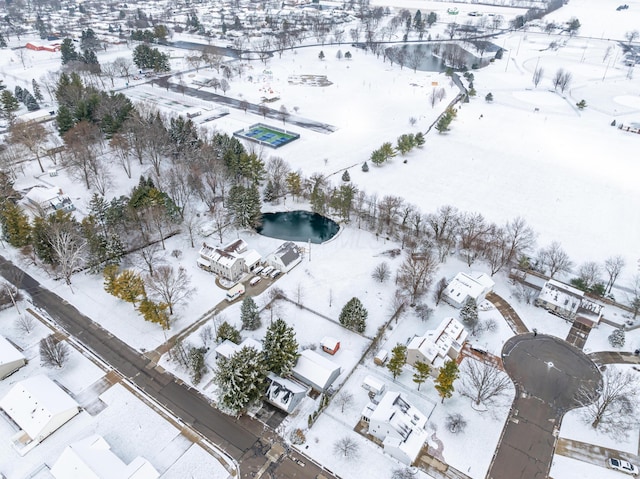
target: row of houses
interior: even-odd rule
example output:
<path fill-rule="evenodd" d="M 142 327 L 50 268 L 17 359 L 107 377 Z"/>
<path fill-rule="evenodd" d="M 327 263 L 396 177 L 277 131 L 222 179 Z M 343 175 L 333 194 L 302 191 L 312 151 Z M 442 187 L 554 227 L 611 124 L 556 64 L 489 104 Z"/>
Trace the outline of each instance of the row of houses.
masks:
<path fill-rule="evenodd" d="M 46 375 L 36 375 L 15 383 L 0 401 L 0 409 L 5 417 L 15 425 L 16 432 L 11 438 L 11 445 L 23 457 L 81 412 L 80 404 Z M 53 479 L 103 479 L 110 477 L 121 479 L 156 479 L 161 476 L 146 459 L 137 456 L 128 465 L 112 451 L 105 439 L 97 435 L 90 435 L 67 446 L 49 470 Z M 0 380 L 4 379 L 28 363 L 23 353 L 7 339 L 0 335 Z"/>
<path fill-rule="evenodd" d="M 198 267 L 215 274 L 226 281 L 237 282 L 245 274 L 250 273 L 259 267 L 263 262 L 283 273 L 288 272 L 302 261 L 302 251 L 292 242 L 285 242 L 263 260 L 262 256 L 254 249 L 248 249 L 247 243 L 240 238 L 224 246 L 212 247 L 203 242 L 197 261 Z"/>

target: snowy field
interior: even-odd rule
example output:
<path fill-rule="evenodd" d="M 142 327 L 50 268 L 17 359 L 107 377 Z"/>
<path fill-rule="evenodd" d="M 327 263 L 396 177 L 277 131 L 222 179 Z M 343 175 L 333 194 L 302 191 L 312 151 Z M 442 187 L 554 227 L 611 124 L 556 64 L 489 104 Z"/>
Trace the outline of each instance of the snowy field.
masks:
<path fill-rule="evenodd" d="M 228 96 L 256 103 L 267 89 L 278 92 L 279 101 L 269 105 L 276 110 L 283 105 L 297 116 L 325 122 L 338 128 L 332 135 L 284 125 L 302 137 L 280 150 L 260 149 L 264 156 L 282 156 L 294 170 L 328 175 L 336 184 L 343 169 L 348 168 L 354 185 L 370 194 L 400 196 L 427 214 L 448 203 L 464 211 L 476 211 L 499 223 L 521 215 L 537 231 L 539 247 L 559 240 L 576 264 L 620 254 L 627 262 L 620 284 L 636 272 L 640 234 L 640 163 L 636 160 L 640 137 L 612 128 L 609 123 L 640 121 L 640 80 L 621 63 L 622 51 L 617 40 L 636 27 L 640 0 L 629 0 L 629 11 L 615 12 L 615 5 L 596 0 L 573 0 L 548 18 L 560 23 L 576 15 L 582 24 L 580 34 L 589 38 L 548 35 L 534 30 L 503 35 L 496 43 L 507 50 L 503 59 L 474 72 L 477 96 L 462 106 L 448 134 L 429 133 L 425 147 L 408 155 L 365 173 L 359 168 L 374 149 L 404 133 L 424 132 L 458 91 L 445 75 L 392 66 L 348 44 L 290 50 L 263 63 L 252 61 L 242 79 L 233 79 Z M 344 368 L 340 383 L 356 368 L 343 387 L 354 394 L 354 404 L 343 413 L 333 404 L 308 432 L 303 451 L 344 477 L 376 477 L 399 466 L 376 446 L 352 431 L 368 398 L 359 384 L 369 373 L 407 394 L 412 403 L 433 409 L 429 420 L 447 462 L 474 479 L 484 477 L 508 412 L 508 405 L 492 416 L 472 410 L 467 399 L 458 394 L 441 405 L 430 380 L 417 391 L 408 369 L 395 381 L 368 358 L 356 367 L 368 340 L 282 301 L 276 312 L 295 328 L 301 346 L 317 343 L 327 333 L 339 338 L 343 346 L 334 359 Z M 54 462 L 66 444 L 92 433 L 102 434 L 126 462 L 141 454 L 168 477 L 225 477 L 226 471 L 203 450 L 186 442 L 179 432 L 118 385 L 100 396 L 108 406 L 94 418 L 84 412 L 21 461 L 5 439 L 14 433 L 7 421 L 0 421 L 0 471 L 25 478 L 42 465 Z M 347 224 L 336 238 L 323 245 L 312 245 L 312 257 L 276 282 L 288 297 L 336 321 L 342 306 L 353 296 L 360 298 L 370 313 L 364 335 L 370 337 L 389 318 L 394 286 L 371 279 L 373 268 L 384 260 L 394 272 L 402 260 L 384 253 L 400 246 Z M 102 277 L 82 274 L 73 277 L 73 290 L 49 277 L 3 244 L 1 249 L 45 285 L 139 351 L 154 349 L 167 339 L 157 325 L 145 323 L 132 307 L 103 292 Z M 213 276 L 195 267 L 200 242 L 218 243 L 215 238 L 198 236 L 194 250 L 185 234 L 169 239 L 163 262 L 186 267 L 196 291 L 187 305 L 179 307 L 168 334 L 175 334 L 202 317 L 225 297 L 215 285 Z M 0 384 L 1 397 L 17 379 L 43 371 L 76 394 L 98 381 L 104 372 L 76 352 L 62 371 L 45 370 L 39 366 L 37 341 L 48 332 L 41 324 L 25 338 L 15 327 L 8 311 L 0 314 L 1 332 L 26 351 L 30 364 Z M 0 60 L 6 86 L 25 85 L 60 67 L 60 54 L 28 51 L 24 69 L 14 50 L 6 50 Z M 529 327 L 564 339 L 571 325 L 545 311 L 517 302 L 503 273 L 495 275 L 496 289 L 518 312 Z M 39 175 L 36 164 L 26 164 L 15 185 L 19 189 L 55 183 L 70 195 L 80 212 L 86 211 L 89 193 L 62 172 L 55 178 Z M 190 107 L 210 108 L 197 100 L 147 85 L 135 86 L 126 91 L 134 101 L 153 101 L 166 114 L 177 114 Z M 387 331 L 381 346 L 387 349 L 435 326 L 456 311 L 443 304 L 426 323 L 409 313 Z M 635 429 L 627 442 L 611 442 L 583 426 L 573 411 L 564 418 L 561 436 L 636 453 L 639 433 Z M 616 472 L 556 455 L 551 477 L 618 477 Z M 514 16 L 514 8 L 395 0 L 393 7 L 443 11 L 453 4 L 462 11 L 481 10 Z M 511 332 L 497 311 L 487 310 L 480 317 L 497 319 L 498 329 L 473 340 L 497 355 Z M 262 120 L 261 116 L 230 109 L 230 114 L 206 125 L 227 134 Z M 360 461 L 339 460 L 328 438 L 351 436 L 360 444 Z M 229 232 L 225 241 L 241 236 L 264 256 L 275 249 L 281 241 L 245 232 Z M 285 422 L 284 431 L 306 427 L 308 414 L 318 405 L 308 397 L 299 411 Z M 607 350 L 611 327 L 603 325 L 591 332 L 585 351 Z M 289 75 L 325 74 L 333 86 L 316 87 L 288 84 Z M 572 72 L 574 81 L 564 95 L 554 91 L 550 79 L 559 67 Z M 452 436 L 444 425 L 446 415 L 458 411 L 469 421 L 465 433 Z M 121 174 L 107 196 L 126 194 L 144 171 L 137 169 L 129 180 Z M 435 275 L 436 280 L 470 268 L 453 257 Z M 131 53 L 121 46 L 98 53 L 102 63 Z M 446 98 L 432 110 L 428 98 L 434 85 L 446 89 Z M 239 326 L 239 304 L 224 310 L 225 319 Z M 628 332 L 626 351 L 640 346 L 638 332 Z M 213 70 L 203 69 L 182 81 L 218 76 Z M 544 77 L 536 89 L 530 79 L 536 67 L 544 68 Z M 165 356 L 161 363 L 188 381 L 187 375 Z M 206 394 L 214 394 L 209 371 L 199 386 Z M 270 312 L 264 311 L 262 329 L 242 335 L 262 338 Z M 309 208 L 289 201 L 275 209 Z M 354 55 L 351 61 L 336 58 L 338 50 Z M 574 105 L 583 98 L 589 106 L 581 111 Z M 129 257 L 128 263 L 140 269 L 140 261 Z M 183 252 L 179 260 L 169 254 L 175 249 Z M 477 262 L 471 270 L 487 270 L 485 265 Z M 172 57 L 178 59 L 185 51 L 171 50 Z M 174 70 L 184 68 L 179 59 L 173 61 Z M 490 91 L 494 97 L 492 104 L 483 100 Z M 199 345 L 198 331 L 188 340 Z M 559 49 L 548 48 L 552 40 L 559 43 Z M 317 59 L 321 49 L 326 60 Z M 256 297 L 260 307 L 267 301 Z"/>

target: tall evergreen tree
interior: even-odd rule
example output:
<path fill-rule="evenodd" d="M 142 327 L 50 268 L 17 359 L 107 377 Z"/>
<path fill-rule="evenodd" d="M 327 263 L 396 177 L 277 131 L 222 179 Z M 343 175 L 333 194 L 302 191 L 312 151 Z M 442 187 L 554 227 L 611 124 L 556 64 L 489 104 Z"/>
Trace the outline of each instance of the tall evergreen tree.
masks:
<path fill-rule="evenodd" d="M 265 363 L 268 370 L 280 376 L 288 376 L 296 362 L 299 355 L 298 350 L 298 344 L 295 338 L 295 332 L 293 327 L 288 326 L 286 322 L 281 319 L 277 319 L 268 327 L 263 344 L 263 351 L 265 358 Z"/>
<path fill-rule="evenodd" d="M 466 324 L 472 329 L 475 327 L 478 321 L 478 308 L 475 299 L 469 296 L 465 302 L 460 312 L 460 317 L 462 321 Z"/>
<path fill-rule="evenodd" d="M 240 184 L 236 184 L 230 188 L 227 204 L 227 208 L 233 217 L 235 222 L 239 227 L 256 229 L 260 224 L 261 220 L 261 203 L 258 188 L 256 184 L 246 187 Z"/>
<path fill-rule="evenodd" d="M 163 329 L 169 329 L 169 314 L 168 310 L 169 306 L 167 303 L 153 301 L 145 297 L 140 302 L 137 308 L 138 310 L 145 320 L 153 323 L 160 324 Z"/>
<path fill-rule="evenodd" d="M 387 365 L 387 367 L 392 374 L 394 379 L 402 373 L 403 368 L 406 363 L 406 359 L 407 349 L 405 345 L 398 343 L 392 350 L 391 357 Z"/>
<path fill-rule="evenodd" d="M 72 39 L 68 38 L 65 38 L 62 43 L 60 48 L 61 54 L 61 61 L 63 65 L 65 65 L 71 62 L 78 60 L 78 54 L 73 43 Z"/>
<path fill-rule="evenodd" d="M 455 361 L 449 359 L 440 369 L 439 373 L 435 381 L 435 388 L 442 399 L 442 403 L 447 398 L 451 397 L 454 391 L 454 383 L 459 375 L 459 368 Z"/>
<path fill-rule="evenodd" d="M 366 320 L 368 316 L 368 312 L 364 307 L 359 299 L 354 296 L 343 308 L 339 317 L 340 324 L 347 328 L 362 334 L 366 328 Z"/>
<path fill-rule="evenodd" d="M 414 364 L 415 372 L 413 376 L 413 380 L 418 386 L 419 391 L 422 383 L 424 383 L 429 376 L 431 371 L 431 366 L 423 361 L 418 361 Z"/>
<path fill-rule="evenodd" d="M 260 315 L 259 317 L 258 307 L 252 297 L 248 296 L 244 298 L 241 307 L 241 320 L 243 329 L 250 330 L 255 330 L 259 328 L 261 324 Z"/>
<path fill-rule="evenodd" d="M 214 381 L 218 388 L 218 404 L 223 411 L 239 416 L 247 410 L 250 406 L 261 398 L 265 391 L 267 371 L 262 353 L 251 347 L 244 347 L 229 358 L 220 358 L 217 363 L 215 371 Z"/>
<path fill-rule="evenodd" d="M 236 344 L 239 344 L 241 340 L 241 336 L 239 331 L 233 326 L 226 321 L 218 326 L 217 330 L 216 341 L 221 342 L 225 340 L 228 340 Z"/>
<path fill-rule="evenodd" d="M 2 227 L 2 232 L 3 238 L 13 246 L 18 248 L 26 246 L 31 243 L 31 226 L 28 217 L 21 209 L 21 208 L 11 201 L 4 201 L 0 209 L 0 224 Z"/>
<path fill-rule="evenodd" d="M 5 89 L 1 92 L 0 97 L 0 112 L 5 120 L 10 123 L 14 122 L 15 117 L 15 113 L 20 107 L 18 100 L 10 91 Z"/>
<path fill-rule="evenodd" d="M 35 98 L 38 102 L 43 102 L 44 98 L 39 83 L 34 79 L 32 79 L 32 82 L 33 94 Z"/>

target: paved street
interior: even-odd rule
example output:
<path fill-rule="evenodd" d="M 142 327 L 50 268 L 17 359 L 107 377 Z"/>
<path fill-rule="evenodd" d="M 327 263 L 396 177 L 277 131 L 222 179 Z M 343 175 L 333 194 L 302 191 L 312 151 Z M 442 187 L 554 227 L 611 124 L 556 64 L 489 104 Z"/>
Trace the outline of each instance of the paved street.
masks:
<path fill-rule="evenodd" d="M 516 396 L 487 477 L 491 479 L 542 479 L 548 476 L 556 444 L 558 428 L 564 413 L 576 406 L 575 395 L 579 388 L 584 386 L 595 389 L 601 380 L 601 374 L 597 367 L 582 351 L 555 337 L 530 333 L 513 337 L 506 342 L 502 352 L 504 368 L 516 385 Z"/>
<path fill-rule="evenodd" d="M 76 308 L 45 288 L 41 287 L 37 281 L 27 274 L 21 275 L 15 273 L 16 267 L 0 255 L 0 274 L 6 278 L 15 280 L 19 278 L 17 286 L 31 296 L 35 306 L 43 310 L 72 336 L 99 357 L 182 420 L 221 448 L 240 463 L 241 472 L 245 469 L 245 461 L 249 469 L 254 469 L 257 461 L 264 465 L 267 461 L 264 456 L 258 458 L 254 457 L 254 448 L 262 436 L 268 434 L 262 423 L 247 417 L 237 419 L 224 415 L 210 405 L 209 400 L 194 389 L 180 382 L 172 375 L 163 371 L 142 355 L 79 312 Z M 286 461 L 284 457 L 269 466 L 276 471 L 282 466 L 283 472 L 276 472 L 273 477 L 286 478 L 315 478 L 320 469 L 311 464 L 303 466 L 296 462 Z M 290 456 L 304 462 L 300 455 L 292 452 Z M 276 437 L 272 436 L 271 441 L 277 441 Z M 328 473 L 324 471 L 324 476 L 331 477 Z"/>

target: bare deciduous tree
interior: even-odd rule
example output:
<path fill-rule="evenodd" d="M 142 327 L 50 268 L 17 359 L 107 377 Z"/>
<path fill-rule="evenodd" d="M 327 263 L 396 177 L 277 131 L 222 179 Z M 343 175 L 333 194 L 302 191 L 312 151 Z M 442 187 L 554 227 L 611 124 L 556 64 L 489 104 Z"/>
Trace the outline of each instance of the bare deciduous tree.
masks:
<path fill-rule="evenodd" d="M 483 404 L 488 405 L 494 404 L 498 400 L 505 396 L 513 389 L 513 385 L 507 375 L 493 366 L 489 364 L 470 359 L 466 359 L 461 369 L 461 374 L 460 393 L 469 398 L 477 405 Z"/>
<path fill-rule="evenodd" d="M 544 73 L 544 69 L 541 67 L 537 67 L 534 71 L 532 79 L 533 83 L 536 88 L 540 82 L 542 78 Z"/>
<path fill-rule="evenodd" d="M 520 302 L 524 302 L 526 304 L 532 304 L 533 300 L 537 297 L 538 292 L 533 288 L 527 286 L 519 282 L 515 286 L 513 292 L 514 297 Z"/>
<path fill-rule="evenodd" d="M 381 283 L 385 282 L 389 278 L 390 274 L 390 270 L 388 265 L 385 261 L 376 266 L 372 275 L 373 279 Z"/>
<path fill-rule="evenodd" d="M 35 327 L 36 323 L 32 316 L 29 314 L 20 314 L 16 319 L 15 324 L 16 328 L 23 333 L 27 335 L 31 333 Z"/>
<path fill-rule="evenodd" d="M 578 270 L 578 277 L 581 281 L 585 289 L 589 290 L 599 282 L 602 270 L 599 264 L 592 261 L 583 263 Z"/>
<path fill-rule="evenodd" d="M 554 241 L 547 247 L 540 250 L 538 254 L 538 260 L 548 272 L 549 275 L 552 279 L 557 273 L 564 272 L 569 272 L 573 264 L 568 255 L 562 248 L 560 242 Z"/>
<path fill-rule="evenodd" d="M 583 407 L 582 414 L 585 421 L 595 429 L 599 429 L 614 436 L 624 436 L 638 423 L 635 415 L 636 409 L 635 402 L 640 390 L 640 385 L 635 371 L 624 370 L 609 366 L 603 374 L 601 386 L 595 390 L 592 385 L 587 385 L 579 389 L 575 400 Z"/>
<path fill-rule="evenodd" d="M 640 311 L 640 274 L 636 274 L 633 278 L 629 292 L 627 295 L 627 300 L 629 305 L 632 309 L 633 313 L 633 318 L 635 319 Z"/>
<path fill-rule="evenodd" d="M 610 294 L 613 287 L 621 271 L 625 265 L 625 261 L 623 257 L 618 255 L 619 256 L 613 256 L 606 259 L 604 264 L 604 268 L 608 276 L 607 285 L 606 283 L 605 289 L 607 294 Z"/>
<path fill-rule="evenodd" d="M 438 264 L 433 252 L 429 249 L 425 249 L 420 252 L 409 252 L 399 269 L 397 275 L 397 284 L 409 293 L 412 304 L 414 302 L 427 291 L 432 281 L 433 275 L 437 268 Z"/>
<path fill-rule="evenodd" d="M 82 235 L 75 222 L 56 222 L 51 224 L 51 227 L 48 233 L 48 240 L 55 255 L 59 273 L 65 281 L 67 285 L 71 285 L 71 276 L 85 261 L 87 242 Z"/>
<path fill-rule="evenodd" d="M 69 349 L 67 345 L 61 341 L 58 341 L 52 334 L 40 340 L 40 356 L 41 360 L 45 366 L 49 367 L 62 368 L 66 362 L 69 356 Z"/>
<path fill-rule="evenodd" d="M 448 283 L 445 277 L 442 277 L 436 284 L 436 285 L 433 292 L 433 298 L 435 302 L 435 305 L 438 306 L 443 297 L 445 291 Z"/>
<path fill-rule="evenodd" d="M 172 266 L 164 265 L 156 267 L 152 274 L 148 275 L 146 283 L 147 290 L 164 302 L 169 306 L 169 314 L 172 315 L 174 307 L 181 302 L 185 301 L 195 290 L 191 287 L 190 278 L 183 267 L 179 267 L 176 271 Z"/>
<path fill-rule="evenodd" d="M 337 405 L 341 408 L 341 412 L 344 413 L 345 408 L 349 409 L 353 403 L 354 399 L 353 394 L 347 391 L 342 390 L 339 394 L 337 394 L 334 400 Z"/>
<path fill-rule="evenodd" d="M 445 423 L 448 430 L 452 433 L 457 434 L 463 432 L 467 425 L 467 421 L 464 418 L 460 413 L 451 413 L 447 415 Z"/>
<path fill-rule="evenodd" d="M 42 148 L 46 145 L 49 132 L 42 124 L 34 121 L 17 121 L 10 126 L 9 143 L 20 144 L 29 150 L 35 157 L 42 173 L 45 171 L 41 160 Z"/>
<path fill-rule="evenodd" d="M 357 443 L 351 438 L 347 437 L 343 437 L 334 443 L 334 453 L 342 456 L 349 459 L 353 459 L 358 456 L 359 448 Z"/>

